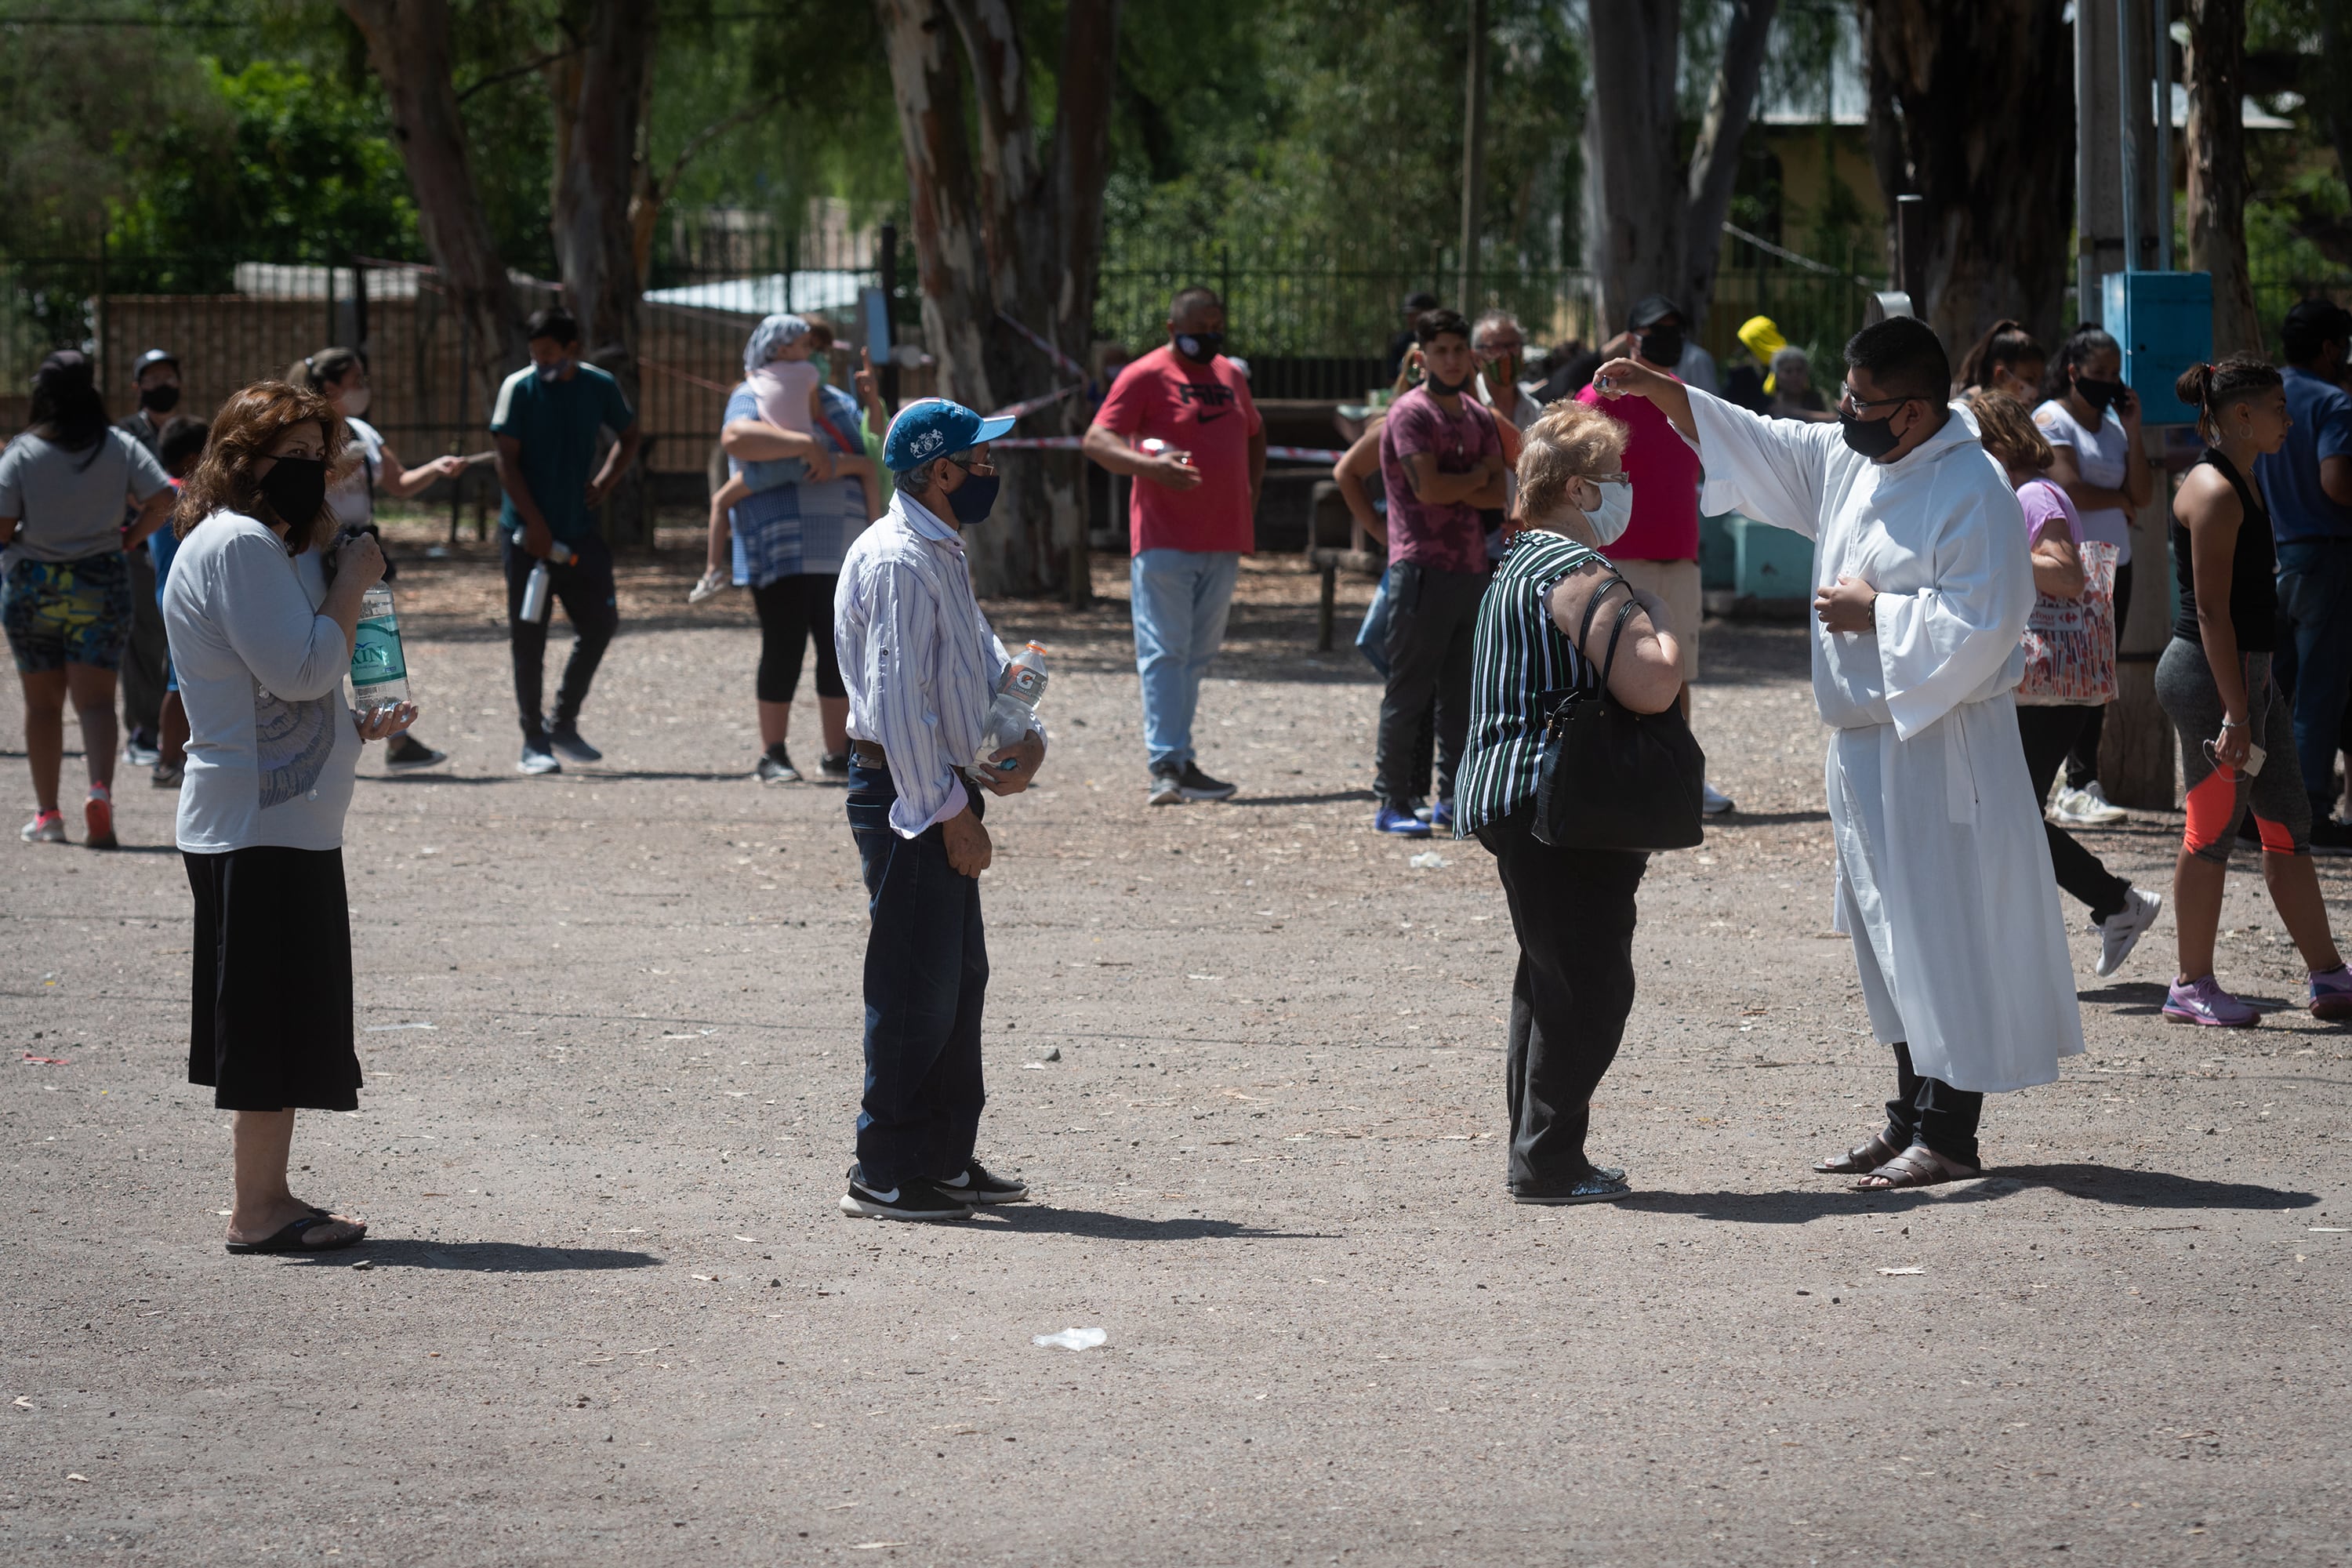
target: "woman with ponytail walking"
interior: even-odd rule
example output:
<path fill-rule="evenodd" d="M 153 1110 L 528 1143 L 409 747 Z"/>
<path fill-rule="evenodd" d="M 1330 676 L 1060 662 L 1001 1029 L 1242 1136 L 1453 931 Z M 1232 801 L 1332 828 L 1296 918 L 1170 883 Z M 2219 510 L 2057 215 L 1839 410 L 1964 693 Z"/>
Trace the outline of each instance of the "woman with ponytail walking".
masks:
<path fill-rule="evenodd" d="M 2187 832 L 2176 863 L 2174 900 L 2179 968 L 2163 1011 L 2169 1019 L 2204 1026 L 2242 1027 L 2260 1023 L 2260 1010 L 2221 988 L 2214 973 L 2214 950 L 2228 862 L 2242 816 L 2251 808 L 2261 836 L 2263 870 L 2269 895 L 2309 972 L 2308 1011 L 2322 1020 L 2352 1017 L 2352 979 L 2336 946 L 2309 847 L 2310 805 L 2296 766 L 2291 710 L 2272 683 L 2271 663 L 2278 640 L 2272 521 L 2250 477 L 2256 458 L 2280 449 L 2292 425 L 2280 373 L 2263 360 L 2240 356 L 2190 367 L 2177 382 L 2177 396 L 2200 411 L 2199 428 L 2209 446 L 2183 479 L 2173 502 L 2170 531 L 2180 596 L 2179 616 L 2157 668 L 2156 695 L 2180 738 L 2187 800 Z"/>

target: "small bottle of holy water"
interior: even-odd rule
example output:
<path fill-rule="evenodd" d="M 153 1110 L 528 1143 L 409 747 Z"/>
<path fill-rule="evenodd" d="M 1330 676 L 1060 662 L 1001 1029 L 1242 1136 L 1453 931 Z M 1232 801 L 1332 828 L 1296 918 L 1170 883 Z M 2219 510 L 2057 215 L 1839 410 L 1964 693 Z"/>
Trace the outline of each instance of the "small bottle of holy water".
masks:
<path fill-rule="evenodd" d="M 363 593 L 350 668 L 355 709 L 363 718 L 382 708 L 409 701 L 409 689 L 392 589 L 380 582 Z"/>

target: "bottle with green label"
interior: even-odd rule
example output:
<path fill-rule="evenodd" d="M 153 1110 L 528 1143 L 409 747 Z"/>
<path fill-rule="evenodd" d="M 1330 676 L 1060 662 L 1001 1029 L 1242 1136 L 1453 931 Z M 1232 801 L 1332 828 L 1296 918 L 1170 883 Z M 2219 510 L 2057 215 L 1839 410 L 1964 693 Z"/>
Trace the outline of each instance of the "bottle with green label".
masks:
<path fill-rule="evenodd" d="M 351 668 L 355 709 L 363 718 L 380 708 L 409 701 L 409 689 L 392 590 L 381 583 L 368 588 L 362 596 Z"/>

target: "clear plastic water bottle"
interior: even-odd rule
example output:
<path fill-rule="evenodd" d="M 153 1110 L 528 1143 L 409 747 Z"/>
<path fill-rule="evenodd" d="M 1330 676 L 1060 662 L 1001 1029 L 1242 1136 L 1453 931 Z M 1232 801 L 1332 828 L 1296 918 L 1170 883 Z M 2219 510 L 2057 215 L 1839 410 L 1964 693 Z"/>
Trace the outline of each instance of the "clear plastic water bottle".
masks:
<path fill-rule="evenodd" d="M 404 659 L 392 589 L 380 582 L 367 589 L 362 597 L 351 664 L 353 706 L 363 717 L 381 708 L 410 700 Z"/>
<path fill-rule="evenodd" d="M 982 768 L 999 767 L 1010 773 L 1019 764 L 1013 759 L 999 764 L 992 761 L 996 753 L 1017 743 L 1029 731 L 1033 714 L 1048 683 L 1044 647 L 1033 640 L 1013 658 L 992 701 L 975 763 Z"/>

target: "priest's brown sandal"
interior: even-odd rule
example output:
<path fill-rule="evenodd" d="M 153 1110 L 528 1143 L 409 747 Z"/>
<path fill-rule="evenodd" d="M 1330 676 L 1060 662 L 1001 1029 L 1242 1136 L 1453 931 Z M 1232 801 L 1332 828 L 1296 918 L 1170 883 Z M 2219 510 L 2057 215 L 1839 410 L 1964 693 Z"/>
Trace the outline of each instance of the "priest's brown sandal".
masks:
<path fill-rule="evenodd" d="M 1811 1168 L 1816 1173 L 1836 1174 L 1866 1174 L 1896 1157 L 1900 1151 L 1889 1142 L 1882 1131 L 1845 1154 L 1815 1162 Z"/>
<path fill-rule="evenodd" d="M 1855 1192 L 1875 1192 L 1929 1186 L 1953 1181 L 1969 1179 L 1981 1174 L 1980 1171 L 1950 1160 L 1922 1144 L 1913 1144 L 1853 1185 Z"/>

